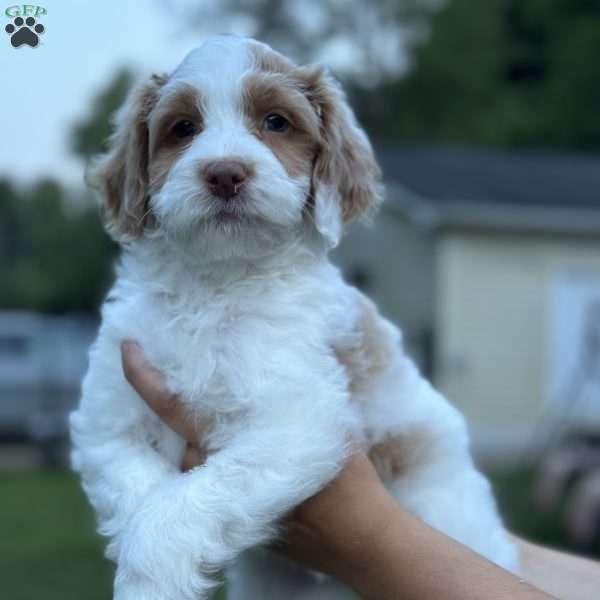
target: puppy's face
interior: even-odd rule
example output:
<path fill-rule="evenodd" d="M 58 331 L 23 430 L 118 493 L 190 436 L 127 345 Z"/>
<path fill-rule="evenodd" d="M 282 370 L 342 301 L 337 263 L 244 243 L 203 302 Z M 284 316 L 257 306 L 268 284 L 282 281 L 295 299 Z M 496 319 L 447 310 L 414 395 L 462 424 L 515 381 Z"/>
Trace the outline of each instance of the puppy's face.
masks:
<path fill-rule="evenodd" d="M 170 77 L 154 77 L 136 88 L 119 114 L 111 151 L 100 165 L 98 172 L 108 210 L 110 229 L 119 240 L 140 236 L 148 229 L 158 230 L 175 239 L 200 240 L 206 252 L 216 256 L 246 254 L 254 243 L 271 249 L 283 239 L 314 227 L 333 245 L 339 240 L 342 224 L 379 202 L 378 179 L 379 171 L 366 136 L 359 130 L 338 86 L 320 68 L 298 67 L 266 46 L 252 40 L 219 35 L 190 53 Z"/>

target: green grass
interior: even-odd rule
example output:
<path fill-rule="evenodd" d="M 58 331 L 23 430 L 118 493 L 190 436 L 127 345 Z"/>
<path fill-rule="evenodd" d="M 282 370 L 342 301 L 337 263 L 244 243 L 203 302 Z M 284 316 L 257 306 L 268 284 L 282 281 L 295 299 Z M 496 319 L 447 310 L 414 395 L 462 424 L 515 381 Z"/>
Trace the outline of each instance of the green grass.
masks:
<path fill-rule="evenodd" d="M 594 546 L 583 550 L 570 543 L 563 527 L 563 509 L 565 505 L 566 495 L 553 512 L 545 514 L 536 509 L 531 498 L 531 491 L 534 473 L 530 467 L 495 473 L 492 477 L 495 493 L 507 526 L 511 531 L 531 541 L 578 554 L 584 554 L 595 559 L 600 558 L 600 540 Z"/>
<path fill-rule="evenodd" d="M 0 514 L 0 579 L 3 589 L 2 596 L 14 600 L 30 600 L 34 598 L 73 600 L 107 600 L 111 593 L 112 566 L 102 556 L 102 542 L 94 532 L 93 516 L 73 476 L 58 472 L 1 475 Z"/>
<path fill-rule="evenodd" d="M 37 472 L 0 475 L 0 567 L 1 597 L 10 600 L 111 600 L 112 594 L 113 565 L 102 556 L 104 543 L 94 530 L 94 518 L 75 476 L 62 472 Z"/>
<path fill-rule="evenodd" d="M 111 563 L 103 558 L 103 541 L 95 533 L 93 516 L 75 476 L 62 472 L 36 472 L 0 475 L 0 580 L 2 587 L 1 597 L 10 600 L 111 600 L 113 568 Z M 529 499 L 532 473 L 529 469 L 496 474 L 493 479 L 497 495 L 508 525 L 514 532 L 535 541 L 569 550 L 557 515 L 541 515 L 533 509 Z M 216 597 L 224 600 L 225 594 L 221 591 Z"/>

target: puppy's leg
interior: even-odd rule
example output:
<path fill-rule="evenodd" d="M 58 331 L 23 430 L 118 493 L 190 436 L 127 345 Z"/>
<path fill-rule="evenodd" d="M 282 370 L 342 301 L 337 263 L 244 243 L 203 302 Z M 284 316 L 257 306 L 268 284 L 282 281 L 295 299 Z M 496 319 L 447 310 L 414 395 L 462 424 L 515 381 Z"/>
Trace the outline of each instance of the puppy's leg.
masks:
<path fill-rule="evenodd" d="M 214 585 L 212 574 L 234 560 L 241 552 L 271 539 L 276 531 L 274 523 L 297 504 L 316 492 L 338 472 L 348 451 L 348 434 L 351 423 L 342 382 L 337 380 L 332 384 L 313 378 L 307 382 L 304 374 L 312 372 L 301 368 L 302 380 L 264 382 L 256 414 L 245 418 L 224 448 L 211 456 L 203 466 L 181 476 L 152 492 L 132 518 L 123 537 L 115 587 L 117 600 L 147 600 L 147 590 L 152 589 L 151 600 L 197 600 L 207 597 Z"/>
<path fill-rule="evenodd" d="M 97 351 L 93 354 L 89 371 L 84 380 L 80 407 L 70 415 L 70 429 L 72 445 L 72 467 L 81 473 L 83 487 L 97 514 L 99 531 L 112 539 L 106 554 L 112 559 L 116 559 L 121 536 L 131 516 L 138 508 L 151 489 L 164 481 L 177 476 L 177 455 L 181 453 L 183 442 L 159 423 L 157 419 L 143 403 L 122 375 L 118 346 L 105 345 L 101 352 Z M 171 451 L 171 462 L 164 457 L 167 440 Z M 159 453 L 158 442 L 159 438 L 162 444 Z"/>
<path fill-rule="evenodd" d="M 106 553 L 109 558 L 116 560 L 123 532 L 132 515 L 139 507 L 151 489 L 177 475 L 177 470 L 151 447 L 132 434 L 102 441 L 100 446 L 90 447 L 88 438 L 85 446 L 74 450 L 74 466 L 81 474 L 83 487 L 98 516 L 98 529 L 101 534 L 111 538 Z"/>
<path fill-rule="evenodd" d="M 470 456 L 467 430 L 463 417 L 419 375 L 413 364 L 406 358 L 400 358 L 373 388 L 371 394 L 363 400 L 366 425 L 371 437 L 370 456 L 385 483 L 400 503 L 438 529 L 502 566 L 514 571 L 517 566 L 516 551 L 503 528 L 489 482 L 476 469 Z"/>
<path fill-rule="evenodd" d="M 360 312 L 352 335 L 337 342 L 335 346 L 336 355 L 348 372 L 354 403 L 362 417 L 366 443 L 370 450 L 370 456 L 382 478 L 400 502 L 432 525 L 505 567 L 515 570 L 516 553 L 502 526 L 488 482 L 474 467 L 469 453 L 467 429 L 463 417 L 421 375 L 403 349 L 399 330 L 380 316 L 372 303 L 363 297 L 358 300 Z"/>

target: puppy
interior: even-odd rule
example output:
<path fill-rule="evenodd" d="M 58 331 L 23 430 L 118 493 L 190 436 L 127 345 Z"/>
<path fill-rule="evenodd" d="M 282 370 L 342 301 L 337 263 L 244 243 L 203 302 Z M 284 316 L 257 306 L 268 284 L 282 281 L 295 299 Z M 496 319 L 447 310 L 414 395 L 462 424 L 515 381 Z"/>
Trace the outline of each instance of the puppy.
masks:
<path fill-rule="evenodd" d="M 117 279 L 103 307 L 101 329 L 92 350 L 79 408 L 71 416 L 72 462 L 97 513 L 100 532 L 111 539 L 106 554 L 117 563 L 115 600 L 196 600 L 209 597 L 220 569 L 231 568 L 230 599 L 346 598 L 347 590 L 332 580 L 300 575 L 286 561 L 252 549 L 273 539 L 279 518 L 333 479 L 356 443 L 368 450 L 382 478 L 399 502 L 431 524 L 507 569 L 517 569 L 516 554 L 503 529 L 488 482 L 472 465 L 464 419 L 420 374 L 403 350 L 400 331 L 380 316 L 372 303 L 344 281 L 326 255 L 339 242 L 344 226 L 380 203 L 379 170 L 366 135 L 358 126 L 340 88 L 322 68 L 297 66 L 261 42 L 219 35 L 191 52 L 170 76 L 154 76 L 135 89 L 119 113 L 111 148 L 96 169 L 110 231 L 123 247 Z M 123 378 L 119 348 L 124 337 L 137 339 L 153 363 L 165 372 L 170 389 L 184 399 L 191 419 L 211 424 L 201 441 L 209 453 L 205 465 L 184 475 L 178 471 L 185 443 L 158 420 Z"/>

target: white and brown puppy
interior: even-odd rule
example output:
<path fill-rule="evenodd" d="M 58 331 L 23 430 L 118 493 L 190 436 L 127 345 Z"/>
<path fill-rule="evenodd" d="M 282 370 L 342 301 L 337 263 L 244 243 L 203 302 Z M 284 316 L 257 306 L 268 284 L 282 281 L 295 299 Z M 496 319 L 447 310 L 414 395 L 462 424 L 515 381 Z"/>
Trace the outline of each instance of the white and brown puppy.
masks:
<path fill-rule="evenodd" d="M 209 597 L 218 570 L 231 567 L 230 597 L 242 599 L 343 598 L 348 592 L 332 581 L 297 574 L 284 560 L 246 551 L 272 539 L 279 518 L 334 478 L 355 442 L 367 447 L 384 481 L 399 501 L 434 526 L 505 567 L 516 569 L 516 554 L 503 529 L 488 483 L 473 467 L 463 418 L 423 379 L 403 350 L 399 331 L 378 315 L 374 305 L 345 283 L 326 255 L 338 242 L 345 223 L 379 205 L 379 171 L 366 135 L 359 129 L 339 87 L 320 67 L 298 67 L 259 41 L 219 35 L 191 52 L 170 76 L 153 77 L 135 89 L 118 117 L 112 148 L 97 169 L 111 233 L 124 245 L 117 280 L 104 306 L 102 327 L 91 354 L 80 407 L 72 415 L 73 463 L 98 514 L 101 532 L 111 538 L 107 554 L 118 563 L 115 590 L 116 600 L 189 600 Z M 185 444 L 153 415 L 122 376 L 119 347 L 124 337 L 138 339 L 150 359 L 167 374 L 169 387 L 186 400 L 190 418 L 212 423 L 202 441 L 210 452 L 206 464 L 184 475 L 178 469 Z"/>

